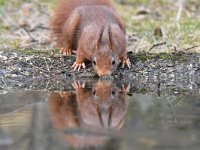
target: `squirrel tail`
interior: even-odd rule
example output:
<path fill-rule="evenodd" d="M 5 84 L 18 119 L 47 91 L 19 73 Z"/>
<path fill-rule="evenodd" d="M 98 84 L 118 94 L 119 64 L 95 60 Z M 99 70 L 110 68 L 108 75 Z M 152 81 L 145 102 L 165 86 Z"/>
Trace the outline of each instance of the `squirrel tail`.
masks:
<path fill-rule="evenodd" d="M 78 7 L 82 6 L 95 5 L 102 5 L 110 7 L 112 7 L 111 4 L 111 0 L 59 0 L 58 5 L 52 18 L 50 22 L 50 27 L 52 31 L 52 37 L 56 37 L 54 38 L 57 39 L 57 46 L 62 45 L 63 27 L 66 21 L 69 17 L 73 10 L 77 8 Z"/>

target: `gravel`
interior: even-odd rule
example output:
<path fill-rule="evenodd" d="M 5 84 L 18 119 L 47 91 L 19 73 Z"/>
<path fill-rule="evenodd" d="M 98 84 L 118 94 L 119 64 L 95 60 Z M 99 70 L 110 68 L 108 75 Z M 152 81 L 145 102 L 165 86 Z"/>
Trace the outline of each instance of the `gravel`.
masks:
<path fill-rule="evenodd" d="M 71 66 L 75 60 L 75 56 L 63 57 L 59 55 L 49 56 L 27 55 L 5 51 L 0 51 L 0 89 L 34 89 L 38 90 L 42 89 L 51 90 L 61 90 L 69 87 L 69 83 L 73 82 L 75 80 L 99 80 L 99 79 L 93 70 L 90 62 L 86 63 L 86 69 L 79 72 L 74 72 L 71 68 Z M 143 62 L 136 57 L 130 54 L 129 56 L 133 64 L 131 69 L 122 69 L 120 66 L 110 79 L 113 80 L 118 80 L 131 83 L 135 87 L 140 89 L 143 88 L 151 90 L 156 90 L 157 87 L 160 86 L 159 88 L 165 88 L 169 86 L 172 86 L 176 88 L 186 89 L 190 90 L 194 89 L 199 89 L 200 83 L 200 60 L 198 55 L 194 54 L 188 54 L 188 61 L 184 62 L 180 62 L 175 60 L 165 60 L 157 58 L 150 59 Z"/>

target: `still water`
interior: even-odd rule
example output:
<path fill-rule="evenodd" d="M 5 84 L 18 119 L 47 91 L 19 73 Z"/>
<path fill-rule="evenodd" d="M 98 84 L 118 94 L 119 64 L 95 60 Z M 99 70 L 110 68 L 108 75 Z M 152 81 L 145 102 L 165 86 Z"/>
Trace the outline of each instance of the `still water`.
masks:
<path fill-rule="evenodd" d="M 77 81 L 70 84 L 71 90 L 55 91 L 42 91 L 18 90 L 0 91 L 0 149 L 5 150 L 62 150 L 81 149 L 136 150 L 152 149 L 153 150 L 200 150 L 200 94 L 199 90 L 193 91 L 189 91 L 182 89 L 174 90 L 169 88 L 169 91 L 148 91 L 148 89 L 136 89 L 133 84 L 126 84 L 104 80 L 102 81 L 94 81 L 91 83 Z"/>

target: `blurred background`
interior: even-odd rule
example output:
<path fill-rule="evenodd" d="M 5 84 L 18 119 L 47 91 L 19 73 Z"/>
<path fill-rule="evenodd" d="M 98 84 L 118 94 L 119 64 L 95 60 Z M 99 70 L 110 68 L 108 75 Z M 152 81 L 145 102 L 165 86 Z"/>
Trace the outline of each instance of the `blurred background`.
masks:
<path fill-rule="evenodd" d="M 190 52 L 200 52 L 200 47 L 199 49 L 200 41 L 200 0 L 114 0 L 114 4 L 117 10 L 123 18 L 127 27 L 128 50 L 135 53 L 142 52 L 160 53 L 165 52 L 167 53 L 183 51 Z M 9 49 L 13 49 L 17 50 L 33 48 L 35 50 L 44 51 L 52 48 L 50 44 L 52 43 L 51 41 L 49 29 L 49 21 L 53 11 L 57 4 L 57 0 L 0 0 L 0 50 Z M 152 46 L 157 44 L 158 46 L 152 48 Z"/>

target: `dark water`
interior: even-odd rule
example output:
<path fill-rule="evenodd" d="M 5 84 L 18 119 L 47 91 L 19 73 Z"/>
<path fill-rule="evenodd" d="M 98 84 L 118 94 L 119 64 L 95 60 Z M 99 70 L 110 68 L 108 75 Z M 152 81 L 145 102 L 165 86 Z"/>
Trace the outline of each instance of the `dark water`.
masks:
<path fill-rule="evenodd" d="M 95 149 L 134 150 L 169 150 L 173 149 L 184 150 L 200 150 L 200 90 L 171 89 L 165 90 L 148 91 L 148 89 L 135 89 L 134 84 L 123 84 L 119 81 L 116 83 L 109 81 L 93 81 L 91 84 L 75 82 L 68 86 L 73 90 L 63 91 L 27 91 L 29 90 L 0 91 L 0 149 L 5 150 L 50 150 Z"/>

